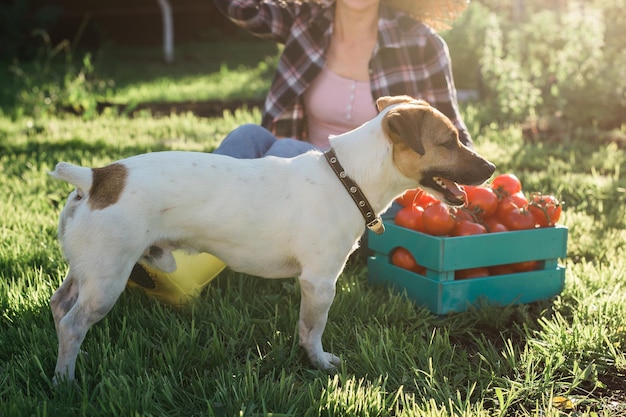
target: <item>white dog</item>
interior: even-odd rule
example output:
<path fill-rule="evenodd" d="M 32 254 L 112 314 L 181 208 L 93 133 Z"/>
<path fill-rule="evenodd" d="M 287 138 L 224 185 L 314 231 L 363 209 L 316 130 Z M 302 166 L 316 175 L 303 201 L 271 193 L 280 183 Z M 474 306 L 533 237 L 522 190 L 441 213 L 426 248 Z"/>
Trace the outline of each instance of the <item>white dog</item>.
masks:
<path fill-rule="evenodd" d="M 455 183 L 478 184 L 487 180 L 496 169 L 493 165 L 460 143 L 456 129 L 444 115 L 424 102 L 402 96 L 380 98 L 377 102 L 380 114 L 357 129 L 331 138 L 335 159 L 315 150 L 290 159 L 272 157 L 244 160 L 214 154 L 187 152 L 157 152 L 130 157 L 102 168 L 81 167 L 62 162 L 50 174 L 77 187 L 70 195 L 60 217 L 59 237 L 70 268 L 66 278 L 50 300 L 59 342 L 55 379 L 73 379 L 77 354 L 88 329 L 108 313 L 124 289 L 133 266 L 141 259 L 166 272 L 177 268 L 171 251 L 178 248 L 215 254 L 234 270 L 267 278 L 299 277 L 301 290 L 299 340 L 314 365 L 322 369 L 332 369 L 340 359 L 322 348 L 322 335 L 335 294 L 335 284 L 350 254 L 357 246 L 367 224 L 380 233 L 378 217 L 405 190 L 419 186 L 429 190 L 450 204 L 462 204 L 462 192 Z M 342 183 L 347 178 L 355 182 L 346 188 Z"/>

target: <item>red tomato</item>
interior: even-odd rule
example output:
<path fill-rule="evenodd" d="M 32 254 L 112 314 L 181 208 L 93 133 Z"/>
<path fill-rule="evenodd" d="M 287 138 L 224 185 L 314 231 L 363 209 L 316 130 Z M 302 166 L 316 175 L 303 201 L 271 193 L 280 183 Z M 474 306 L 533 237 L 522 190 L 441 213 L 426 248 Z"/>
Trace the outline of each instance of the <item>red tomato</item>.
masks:
<path fill-rule="evenodd" d="M 457 221 L 451 233 L 454 236 L 466 236 L 487 233 L 486 227 L 481 224 L 477 223 L 467 220 L 460 220 L 462 221 Z"/>
<path fill-rule="evenodd" d="M 543 195 L 539 193 L 535 193 L 531 197 L 528 208 L 535 220 L 537 226 L 542 227 L 554 226 L 558 221 L 560 217 L 562 209 L 561 203 L 554 195 Z"/>
<path fill-rule="evenodd" d="M 505 225 L 505 220 L 508 216 L 511 211 L 515 210 L 520 208 L 513 199 L 508 197 L 504 197 L 504 198 L 500 200 L 497 209 L 496 213 L 496 217 Z"/>
<path fill-rule="evenodd" d="M 424 232 L 423 221 L 423 216 L 424 210 L 422 207 L 414 206 L 407 206 L 400 209 L 396 214 L 394 218 L 396 225 L 410 229 L 419 231 Z"/>
<path fill-rule="evenodd" d="M 413 205 L 414 204 L 418 194 L 422 192 L 422 190 L 418 188 L 415 189 L 407 190 L 404 194 L 396 199 L 397 202 L 404 207 L 408 207 Z"/>
<path fill-rule="evenodd" d="M 437 236 L 441 236 L 449 234 L 454 227 L 456 222 L 454 218 L 451 214 L 446 204 L 439 202 L 430 205 L 424 209 L 423 220 L 424 231 L 429 234 Z"/>
<path fill-rule="evenodd" d="M 521 180 L 513 174 L 502 174 L 497 176 L 496 176 L 492 182 L 491 186 L 497 194 L 501 197 L 514 194 L 522 190 Z"/>
<path fill-rule="evenodd" d="M 522 191 L 517 192 L 506 197 L 510 199 L 515 202 L 515 203 L 518 207 L 523 208 L 527 206 L 528 204 L 528 200 Z"/>
<path fill-rule="evenodd" d="M 529 261 L 521 262 L 510 264 L 510 266 L 514 271 L 519 272 L 525 272 L 537 270 L 539 267 L 539 262 L 535 260 L 533 261 Z"/>
<path fill-rule="evenodd" d="M 501 265 L 497 265 L 489 267 L 488 269 L 491 275 L 503 275 L 512 274 L 518 272 L 510 265 L 512 264 L 505 264 Z"/>
<path fill-rule="evenodd" d="M 505 214 L 507 212 L 515 208 L 519 208 L 522 209 L 526 207 L 528 203 L 527 199 L 522 192 L 519 192 L 514 194 L 503 197 L 499 202 L 496 212 L 496 217 L 502 218 Z"/>
<path fill-rule="evenodd" d="M 486 219 L 483 223 L 489 233 L 492 233 L 505 232 L 509 230 L 497 217 L 493 217 Z"/>
<path fill-rule="evenodd" d="M 415 204 L 418 206 L 425 208 L 432 204 L 433 204 L 441 202 L 433 195 L 425 191 L 421 190 L 422 192 L 418 194 L 417 199 L 416 197 Z"/>
<path fill-rule="evenodd" d="M 486 277 L 490 275 L 488 268 L 484 267 L 473 268 L 460 270 L 455 271 L 455 279 L 459 280 L 464 279 Z"/>
<path fill-rule="evenodd" d="M 392 264 L 401 268 L 424 275 L 426 272 L 425 267 L 417 264 L 414 258 L 411 253 L 407 249 L 402 247 L 398 247 L 393 251 L 391 259 Z"/>
<path fill-rule="evenodd" d="M 535 224 L 535 220 L 531 213 L 524 209 L 516 208 L 509 211 L 506 215 L 506 217 L 501 217 L 500 219 L 505 226 L 510 230 L 522 230 L 534 228 Z"/>
<path fill-rule="evenodd" d="M 485 186 L 465 186 L 466 200 L 466 207 L 477 212 L 484 218 L 490 217 L 495 214 L 498 206 L 498 197 L 493 189 Z"/>

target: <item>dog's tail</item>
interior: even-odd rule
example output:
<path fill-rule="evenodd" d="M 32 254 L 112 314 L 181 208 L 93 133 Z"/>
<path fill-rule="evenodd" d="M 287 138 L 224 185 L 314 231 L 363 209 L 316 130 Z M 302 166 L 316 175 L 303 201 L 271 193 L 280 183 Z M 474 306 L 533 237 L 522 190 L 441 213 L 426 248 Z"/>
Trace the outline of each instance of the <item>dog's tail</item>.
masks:
<path fill-rule="evenodd" d="M 91 168 L 78 166 L 65 162 L 59 162 L 53 171 L 48 174 L 55 178 L 64 180 L 84 191 L 89 192 L 92 185 L 93 173 Z"/>

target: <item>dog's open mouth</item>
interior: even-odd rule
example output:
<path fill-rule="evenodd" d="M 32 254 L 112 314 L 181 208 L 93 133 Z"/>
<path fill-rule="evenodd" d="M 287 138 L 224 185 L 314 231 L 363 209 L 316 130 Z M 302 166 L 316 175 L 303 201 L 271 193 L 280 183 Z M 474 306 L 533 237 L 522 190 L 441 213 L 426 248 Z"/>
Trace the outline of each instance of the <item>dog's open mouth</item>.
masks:
<path fill-rule="evenodd" d="M 430 176 L 423 179 L 421 182 L 424 187 L 428 188 L 432 191 L 443 201 L 447 204 L 455 206 L 460 206 L 464 204 L 465 200 L 465 194 L 464 192 L 457 183 L 442 176 Z"/>

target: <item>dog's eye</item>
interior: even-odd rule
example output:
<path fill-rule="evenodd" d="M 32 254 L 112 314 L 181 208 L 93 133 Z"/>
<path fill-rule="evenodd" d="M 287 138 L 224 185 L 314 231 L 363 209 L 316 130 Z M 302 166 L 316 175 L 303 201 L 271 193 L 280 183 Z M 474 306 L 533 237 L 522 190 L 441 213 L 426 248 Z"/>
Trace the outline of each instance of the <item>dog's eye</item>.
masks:
<path fill-rule="evenodd" d="M 449 140 L 451 141 L 447 141 L 441 144 L 441 146 L 445 147 L 447 149 L 453 149 L 457 147 L 457 143 L 456 140 Z"/>

